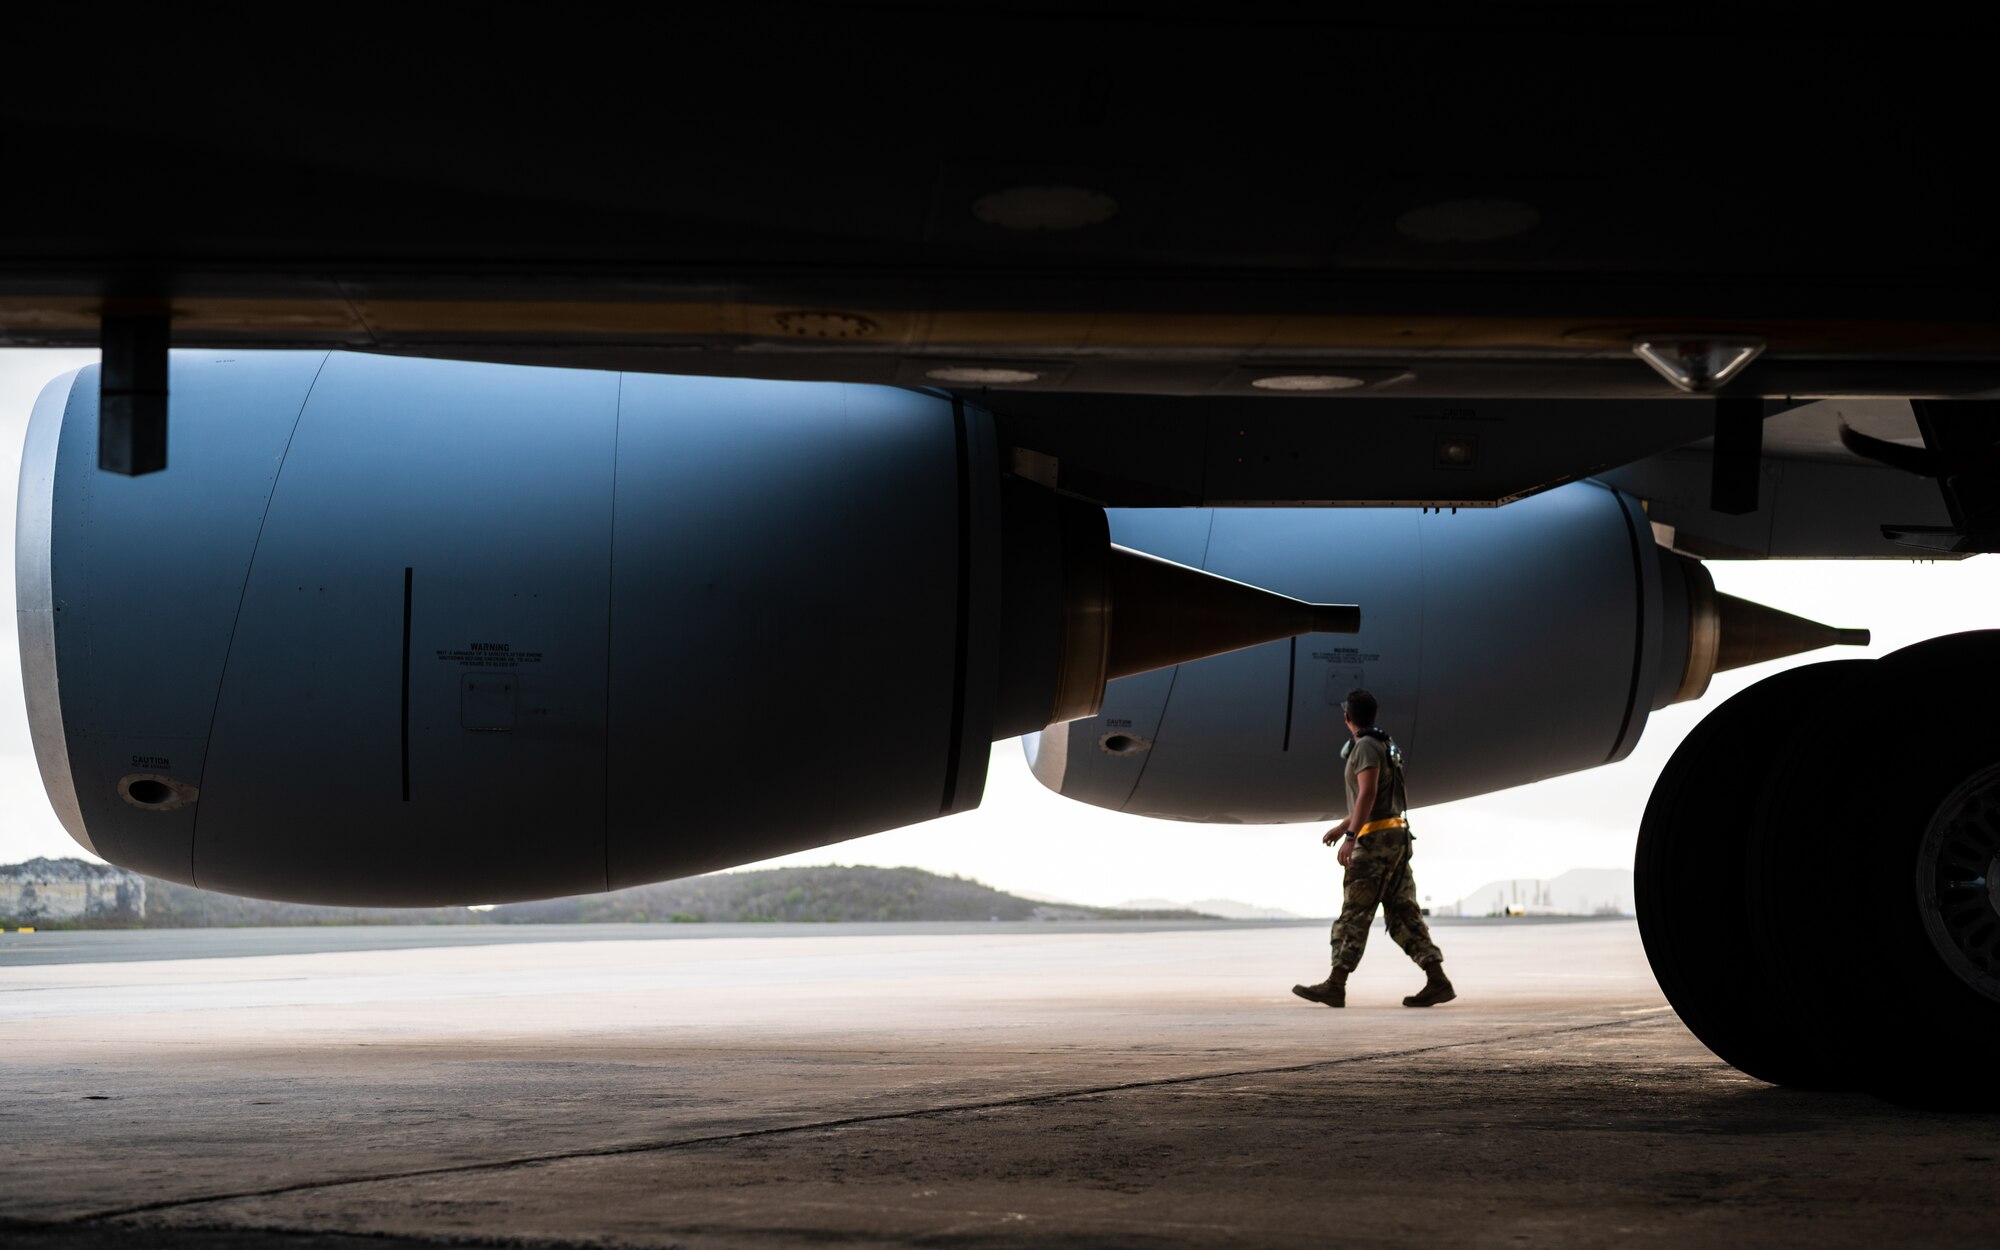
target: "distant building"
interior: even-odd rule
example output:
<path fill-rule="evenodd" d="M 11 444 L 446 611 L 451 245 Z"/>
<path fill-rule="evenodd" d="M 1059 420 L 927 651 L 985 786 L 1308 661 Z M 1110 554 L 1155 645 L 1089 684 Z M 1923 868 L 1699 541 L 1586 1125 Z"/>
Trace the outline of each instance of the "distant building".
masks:
<path fill-rule="evenodd" d="M 80 860 L 36 858 L 17 865 L 0 867 L 0 918 L 12 924 L 25 925 L 83 919 L 98 921 L 139 923 L 145 916 L 146 882 L 142 876 L 109 866 L 89 863 Z"/>

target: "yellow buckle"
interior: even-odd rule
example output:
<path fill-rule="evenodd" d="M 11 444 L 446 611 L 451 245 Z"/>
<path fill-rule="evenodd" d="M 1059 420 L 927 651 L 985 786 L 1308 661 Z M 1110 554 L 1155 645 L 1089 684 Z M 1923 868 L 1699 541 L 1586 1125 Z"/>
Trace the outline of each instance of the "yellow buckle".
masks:
<path fill-rule="evenodd" d="M 1358 829 L 1356 833 L 1357 838 L 1366 836 L 1371 833 L 1383 830 L 1407 827 L 1407 821 L 1401 817 L 1391 817 L 1369 822 Z"/>

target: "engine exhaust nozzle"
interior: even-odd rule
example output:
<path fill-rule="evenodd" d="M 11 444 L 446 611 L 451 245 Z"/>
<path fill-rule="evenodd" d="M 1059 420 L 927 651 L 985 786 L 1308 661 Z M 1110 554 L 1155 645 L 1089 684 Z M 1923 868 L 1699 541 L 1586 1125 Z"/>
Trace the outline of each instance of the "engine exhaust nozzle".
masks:
<path fill-rule="evenodd" d="M 999 739 L 1098 714 L 1109 681 L 1304 634 L 1359 632 L 1358 606 L 1307 602 L 1111 543 L 1102 509 L 1013 482 L 1005 501 L 1002 675 L 993 736 Z"/>
<path fill-rule="evenodd" d="M 1107 571 L 1112 617 L 1105 678 L 1114 679 L 1296 636 L 1313 633 L 1357 633 L 1360 627 L 1360 609 L 1354 605 L 1310 603 L 1114 544 L 1110 547 Z"/>
<path fill-rule="evenodd" d="M 1871 642 L 1870 630 L 1830 626 L 1758 603 L 1717 592 L 1706 569 L 1697 560 L 1675 555 L 1673 561 L 1685 579 L 1689 620 L 1686 664 L 1680 685 L 1670 702 L 1679 703 L 1702 697 L 1715 674 L 1836 645 L 1865 646 Z"/>

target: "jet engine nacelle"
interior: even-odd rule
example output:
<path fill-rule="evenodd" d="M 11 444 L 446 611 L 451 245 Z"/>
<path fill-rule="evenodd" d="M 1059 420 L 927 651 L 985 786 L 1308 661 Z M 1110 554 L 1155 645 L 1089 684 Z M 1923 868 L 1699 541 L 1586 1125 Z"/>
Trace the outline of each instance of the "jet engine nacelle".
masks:
<path fill-rule="evenodd" d="M 1366 687 L 1382 703 L 1382 724 L 1404 749 L 1411 802 L 1432 805 L 1616 761 L 1633 749 L 1651 711 L 1702 694 L 1716 671 L 1831 644 L 1867 642 L 1866 630 L 1836 630 L 1718 593 L 1700 563 L 1657 546 L 1638 501 L 1588 482 L 1565 487 L 1497 509 L 1465 511 L 1356 509 L 1113 510 L 1113 541 L 1306 599 L 1335 586 L 1368 608 L 1359 632 L 1351 637 L 1303 636 L 1115 682 L 1098 716 L 1058 725 L 1025 740 L 1033 772 L 1049 789 L 1096 806 L 1162 818 L 1229 823 L 1316 821 L 1345 814 L 1339 752 L 1348 739 L 1339 704 L 1351 688 Z"/>
<path fill-rule="evenodd" d="M 731 866 L 964 810 L 979 802 L 990 741 L 1096 711 L 1109 679 L 1297 632 L 1354 627 L 1353 608 L 1302 603 L 1108 545 L 1103 511 L 1001 476 L 990 417 L 947 397 L 880 387 L 646 376 L 314 353 L 174 353 L 168 470 L 134 478 L 99 471 L 96 369 L 51 384 L 37 403 L 23 456 L 16 594 L 31 729 L 48 796 L 72 837 L 112 862 L 172 880 L 259 897 L 353 904 L 479 903 L 595 891 Z"/>

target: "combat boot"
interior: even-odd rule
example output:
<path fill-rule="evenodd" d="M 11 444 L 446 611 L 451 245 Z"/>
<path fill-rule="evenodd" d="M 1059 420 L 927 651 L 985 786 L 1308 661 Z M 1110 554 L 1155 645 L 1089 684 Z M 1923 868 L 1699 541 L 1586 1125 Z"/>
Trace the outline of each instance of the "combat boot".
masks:
<path fill-rule="evenodd" d="M 1345 986 L 1349 970 L 1335 966 L 1324 982 L 1313 985 L 1294 985 L 1291 991 L 1301 998 L 1333 1008 L 1343 1008 L 1345 1004 Z"/>
<path fill-rule="evenodd" d="M 1415 994 L 1404 998 L 1403 1005 L 1407 1007 L 1427 1007 L 1451 1001 L 1456 997 L 1455 991 L 1442 969 L 1441 959 L 1420 965 L 1428 976 L 1425 986 Z"/>

